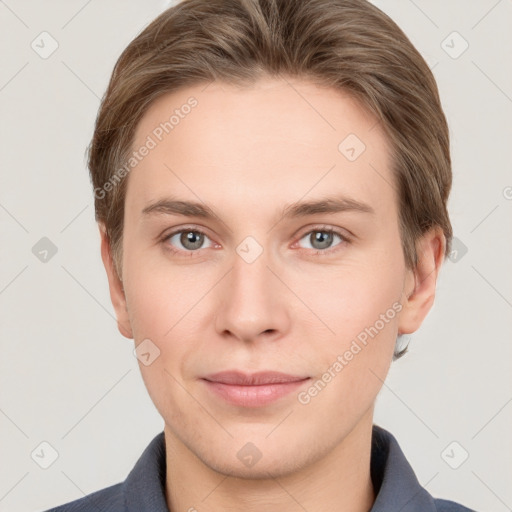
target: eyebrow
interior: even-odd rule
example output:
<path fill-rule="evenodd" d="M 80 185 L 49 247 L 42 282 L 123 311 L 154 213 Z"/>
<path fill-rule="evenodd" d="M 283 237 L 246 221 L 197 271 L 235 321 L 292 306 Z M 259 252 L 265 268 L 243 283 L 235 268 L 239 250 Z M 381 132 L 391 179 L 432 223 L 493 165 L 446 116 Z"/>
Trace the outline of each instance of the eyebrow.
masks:
<path fill-rule="evenodd" d="M 358 212 L 371 214 L 375 214 L 375 210 L 368 204 L 346 197 L 326 197 L 318 200 L 306 201 L 301 201 L 287 205 L 283 209 L 281 215 L 282 219 L 299 218 L 322 213 L 331 214 L 343 212 Z M 198 217 L 206 219 L 220 218 L 212 208 L 205 204 L 200 202 L 179 200 L 172 198 L 162 198 L 146 206 L 142 211 L 142 217 L 158 214 L 169 215 L 178 215 L 190 217 Z"/>

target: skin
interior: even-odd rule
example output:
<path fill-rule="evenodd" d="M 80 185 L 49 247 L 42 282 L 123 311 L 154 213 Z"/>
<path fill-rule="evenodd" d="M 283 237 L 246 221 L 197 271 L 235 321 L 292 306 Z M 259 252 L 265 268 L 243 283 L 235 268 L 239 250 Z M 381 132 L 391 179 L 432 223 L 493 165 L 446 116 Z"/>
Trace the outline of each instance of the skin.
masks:
<path fill-rule="evenodd" d="M 370 451 L 374 403 L 388 372 L 397 335 L 417 331 L 433 304 L 438 273 L 444 257 L 445 241 L 442 231 L 435 227 L 418 241 L 418 265 L 414 270 L 406 268 L 399 231 L 397 201 L 387 139 L 374 118 L 349 96 L 302 80 L 265 78 L 250 87 L 239 88 L 219 82 L 191 87 L 161 97 L 150 107 L 138 125 L 133 146 L 140 147 L 155 128 L 193 95 L 199 103 L 130 173 L 126 192 L 121 282 L 114 271 L 110 248 L 100 223 L 102 254 L 120 332 L 138 344 L 148 337 L 161 353 L 148 367 L 138 362 L 148 392 L 164 421 L 167 464 L 166 499 L 171 512 L 236 510 L 255 511 L 369 511 L 376 497 L 370 477 Z M 250 409 L 229 404 L 211 393 L 200 378 L 208 374 L 234 368 L 250 373 L 268 369 L 312 378 L 302 388 L 264 407 Z M 403 309 L 306 405 L 297 400 L 298 391 L 305 391 L 348 349 L 355 337 L 398 302 Z M 346 211 L 284 219 L 282 208 L 296 202 L 342 195 L 370 205 L 374 212 Z M 171 194 L 175 198 L 207 204 L 216 212 L 213 219 L 163 214 L 143 215 L 144 207 Z M 353 132 L 367 147 L 353 163 L 337 149 L 341 141 Z M 250 235 L 264 251 L 250 264 L 235 250 Z M 236 455 L 247 442 L 253 443 L 263 455 L 255 465 L 247 468 Z M 198 248 L 178 234 L 164 241 L 165 236 L 177 229 L 203 231 L 206 235 Z M 326 246 L 314 240 L 325 227 L 340 231 Z"/>

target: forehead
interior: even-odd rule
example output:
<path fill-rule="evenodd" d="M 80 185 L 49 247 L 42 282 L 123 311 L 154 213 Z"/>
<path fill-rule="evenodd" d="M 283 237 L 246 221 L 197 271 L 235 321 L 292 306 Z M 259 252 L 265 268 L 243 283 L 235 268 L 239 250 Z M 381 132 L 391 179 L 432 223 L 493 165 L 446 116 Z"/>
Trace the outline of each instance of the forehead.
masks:
<path fill-rule="evenodd" d="M 394 201 L 389 150 L 387 140 L 375 118 L 355 100 L 341 91 L 316 85 L 303 80 L 275 79 L 268 78 L 246 87 L 239 87 L 220 82 L 198 85 L 163 95 L 151 105 L 137 126 L 132 149 L 137 150 L 151 141 L 152 148 L 130 173 L 126 199 L 140 210 L 166 192 L 197 199 L 207 198 L 213 202 L 233 206 L 226 198 L 239 198 L 238 207 L 248 207 L 249 197 L 257 207 L 258 201 L 281 203 L 296 200 L 306 195 L 311 199 L 335 190 L 359 199 L 364 198 L 376 205 Z"/>

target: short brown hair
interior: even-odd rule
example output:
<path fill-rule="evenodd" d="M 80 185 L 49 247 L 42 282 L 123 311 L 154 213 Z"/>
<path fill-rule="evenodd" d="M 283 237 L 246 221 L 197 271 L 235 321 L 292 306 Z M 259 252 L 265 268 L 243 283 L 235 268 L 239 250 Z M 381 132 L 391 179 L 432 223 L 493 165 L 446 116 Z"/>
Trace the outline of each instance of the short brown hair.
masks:
<path fill-rule="evenodd" d="M 95 193 L 96 220 L 104 224 L 118 275 L 122 275 L 121 262 L 126 179 L 105 189 L 130 157 L 135 129 L 148 107 L 162 95 L 185 87 L 216 80 L 241 85 L 255 83 L 259 78 L 286 76 L 301 78 L 349 93 L 376 116 L 389 140 L 392 152 L 396 191 L 399 198 L 399 218 L 404 256 L 407 266 L 412 269 L 417 263 L 416 240 L 431 227 L 441 226 L 446 239 L 445 257 L 450 252 L 452 229 L 447 209 L 447 203 L 452 181 L 448 127 L 443 113 L 435 80 L 428 65 L 403 32 L 389 17 L 366 0 L 183 0 L 156 17 L 125 49 L 116 64 L 98 114 L 88 162 Z"/>

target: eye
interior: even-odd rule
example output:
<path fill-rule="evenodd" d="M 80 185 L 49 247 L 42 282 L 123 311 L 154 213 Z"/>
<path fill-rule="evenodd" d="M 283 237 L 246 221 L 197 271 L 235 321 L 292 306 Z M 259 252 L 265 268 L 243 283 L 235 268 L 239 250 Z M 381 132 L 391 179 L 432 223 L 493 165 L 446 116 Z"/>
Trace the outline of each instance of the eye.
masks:
<path fill-rule="evenodd" d="M 331 228 L 317 228 L 305 234 L 299 241 L 305 240 L 309 245 L 308 249 L 312 249 L 316 251 L 316 254 L 331 252 L 332 245 L 335 238 L 341 239 L 339 243 L 334 245 L 333 251 L 337 250 L 336 247 L 345 243 L 349 242 L 348 238 L 341 233 Z"/>
<path fill-rule="evenodd" d="M 164 236 L 162 241 L 167 249 L 174 253 L 190 253 L 191 257 L 193 252 L 197 252 L 201 249 L 213 247 L 215 245 L 203 231 L 195 228 L 183 228 Z M 338 246 L 351 242 L 344 234 L 334 229 L 326 227 L 321 227 L 310 231 L 300 238 L 298 243 L 306 240 L 306 245 L 305 249 L 310 249 L 314 250 L 314 254 L 328 254 L 336 251 Z M 340 241 L 333 246 L 333 242 L 337 237 Z M 209 244 L 204 246 L 206 240 Z"/>
<path fill-rule="evenodd" d="M 204 242 L 209 239 L 205 233 L 197 229 L 181 229 L 165 236 L 162 241 L 165 243 L 169 250 L 173 252 L 195 252 L 198 250 L 206 247 L 203 247 Z M 214 245 L 210 243 L 207 247 Z"/>

